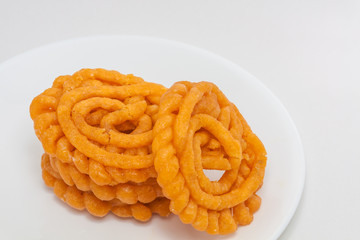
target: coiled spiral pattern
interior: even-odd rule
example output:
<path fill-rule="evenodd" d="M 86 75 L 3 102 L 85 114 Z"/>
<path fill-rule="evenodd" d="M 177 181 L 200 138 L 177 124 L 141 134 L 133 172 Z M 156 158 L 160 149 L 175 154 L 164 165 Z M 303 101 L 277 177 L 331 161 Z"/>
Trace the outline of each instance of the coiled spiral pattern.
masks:
<path fill-rule="evenodd" d="M 155 156 L 154 165 L 158 174 L 157 181 L 162 188 L 165 196 L 171 200 L 170 209 L 173 213 L 178 214 L 184 223 L 192 224 L 197 230 L 206 231 L 211 234 L 227 234 L 235 231 L 238 225 L 245 225 L 251 222 L 255 211 L 259 208 L 261 200 L 255 193 L 261 187 L 266 163 L 266 151 L 261 142 L 252 131 L 237 109 L 214 84 L 206 82 L 195 83 L 185 82 L 180 82 L 173 85 L 162 97 L 157 121 L 154 127 L 154 139 L 152 147 Z M 217 181 L 209 181 L 202 169 L 212 169 L 225 170 L 223 176 Z"/>

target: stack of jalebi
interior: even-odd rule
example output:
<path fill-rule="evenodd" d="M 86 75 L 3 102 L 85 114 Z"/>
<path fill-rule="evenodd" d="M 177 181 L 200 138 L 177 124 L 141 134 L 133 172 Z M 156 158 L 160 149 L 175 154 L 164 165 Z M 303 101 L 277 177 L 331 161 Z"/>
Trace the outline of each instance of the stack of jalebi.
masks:
<path fill-rule="evenodd" d="M 165 217 L 171 212 L 179 216 L 183 223 L 191 224 L 195 229 L 213 234 L 228 234 L 236 231 L 237 226 L 251 224 L 254 214 L 260 207 L 261 199 L 256 193 L 262 185 L 267 158 L 264 146 L 252 131 L 239 111 L 214 84 L 206 82 L 195 83 L 185 82 L 175 83 L 169 90 L 159 84 L 144 82 L 141 78 L 102 69 L 83 69 L 70 76 L 61 76 L 54 81 L 52 88 L 48 89 L 34 99 L 30 108 L 36 134 L 42 143 L 45 152 L 41 162 L 44 182 L 53 189 L 56 195 L 71 206 L 79 210 L 86 209 L 95 216 L 104 216 L 110 211 L 121 217 L 132 217 L 141 221 L 148 221 L 153 212 Z M 203 169 L 225 171 L 218 181 L 210 181 Z"/>
<path fill-rule="evenodd" d="M 154 168 L 151 146 L 153 135 L 152 129 L 157 117 L 160 98 L 167 88 L 157 84 L 144 82 L 141 78 L 130 75 L 123 75 L 115 71 L 109 71 L 102 69 L 83 69 L 70 76 L 60 76 L 54 82 L 52 88 L 46 90 L 32 101 L 30 108 L 30 113 L 33 120 L 36 134 L 43 146 L 45 153 L 42 159 L 43 179 L 47 185 L 53 187 L 56 195 L 71 206 L 77 209 L 86 209 L 92 214 L 100 217 L 106 215 L 110 211 L 121 217 L 127 217 L 132 216 L 141 221 L 147 221 L 151 216 L 151 212 L 157 212 L 161 215 L 165 216 L 169 214 L 168 201 L 163 197 L 161 189 L 155 179 L 157 175 Z"/>

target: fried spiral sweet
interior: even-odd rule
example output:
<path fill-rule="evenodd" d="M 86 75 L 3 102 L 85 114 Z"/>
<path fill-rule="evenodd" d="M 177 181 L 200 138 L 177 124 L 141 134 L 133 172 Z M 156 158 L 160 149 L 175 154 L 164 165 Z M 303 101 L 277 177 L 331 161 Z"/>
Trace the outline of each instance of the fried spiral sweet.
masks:
<path fill-rule="evenodd" d="M 58 77 L 54 82 L 52 88 L 46 90 L 32 101 L 30 108 L 30 115 L 33 120 L 36 134 L 41 142 L 46 153 L 55 156 L 64 163 L 73 163 L 79 172 L 89 175 L 92 181 L 101 186 L 108 185 L 114 185 L 130 181 L 138 183 L 143 182 L 150 178 L 157 177 L 153 165 L 153 156 L 151 152 L 151 145 L 153 137 L 152 129 L 157 117 L 158 106 L 161 95 L 165 92 L 166 88 L 158 84 L 144 82 L 141 78 L 130 75 L 124 75 L 117 72 L 100 69 L 82 69 L 71 76 L 67 75 Z"/>
<path fill-rule="evenodd" d="M 80 190 L 75 186 L 68 186 L 63 180 L 58 172 L 52 168 L 48 154 L 43 154 L 41 163 L 43 179 L 46 185 L 53 188 L 55 195 L 70 206 L 78 210 L 82 210 L 86 209 L 89 213 L 97 217 L 102 217 L 108 214 L 110 211 L 116 215 L 123 218 L 132 217 L 140 221 L 147 221 L 152 217 L 152 213 L 156 213 L 164 217 L 170 215 L 169 206 L 169 200 L 162 197 L 154 199 L 146 204 L 138 202 L 132 204 L 124 203 L 118 199 L 114 199 L 107 201 L 97 198 L 97 196 L 90 191 L 84 191 Z"/>
<path fill-rule="evenodd" d="M 161 188 L 153 177 L 141 183 L 134 183 L 130 182 L 126 183 L 121 183 L 113 186 L 109 185 L 104 186 L 98 185 L 85 174 L 80 173 L 72 164 L 62 163 L 57 157 L 49 155 L 45 153 L 42 157 L 42 168 L 49 172 L 52 172 L 54 176 L 58 176 L 60 178 L 69 186 L 74 186 L 78 189 L 85 192 L 92 192 L 95 196 L 101 200 L 106 201 L 117 199 L 126 204 L 134 204 L 138 202 L 145 203 L 151 202 L 157 198 L 163 196 Z"/>
<path fill-rule="evenodd" d="M 211 234 L 227 234 L 235 231 L 238 225 L 245 225 L 251 222 L 255 211 L 259 208 L 261 200 L 255 193 L 261 187 L 266 164 L 266 152 L 262 143 L 252 131 L 238 110 L 214 84 L 206 82 L 195 83 L 185 82 L 177 82 L 161 98 L 157 121 L 154 127 L 154 137 L 152 148 L 155 156 L 154 165 L 158 175 L 157 180 L 163 190 L 163 194 L 170 200 L 170 210 L 181 217 L 182 222 L 193 225 L 197 230 L 206 231 Z M 209 181 L 202 169 L 212 169 L 225 170 L 223 176 L 217 181 Z"/>

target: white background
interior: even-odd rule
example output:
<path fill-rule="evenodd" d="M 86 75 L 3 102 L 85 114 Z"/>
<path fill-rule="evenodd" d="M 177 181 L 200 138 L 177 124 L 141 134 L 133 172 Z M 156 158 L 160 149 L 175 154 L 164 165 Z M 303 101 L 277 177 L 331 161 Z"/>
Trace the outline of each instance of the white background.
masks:
<path fill-rule="evenodd" d="M 155 36 L 180 41 L 212 51 L 236 63 L 254 75 L 268 87 L 284 104 L 297 126 L 303 141 L 307 168 L 307 175 L 303 196 L 298 209 L 292 221 L 280 239 L 358 239 L 360 235 L 360 187 L 360 93 L 360 0 L 325 0 L 299 1 L 287 0 L 260 1 L 256 0 L 240 1 L 197 1 L 193 0 L 171 1 L 162 0 L 148 1 L 78 1 L 74 0 L 48 1 L 44 0 L 20 1 L 0 0 L 0 62 L 32 48 L 56 41 L 78 37 L 105 34 L 130 34 Z"/>

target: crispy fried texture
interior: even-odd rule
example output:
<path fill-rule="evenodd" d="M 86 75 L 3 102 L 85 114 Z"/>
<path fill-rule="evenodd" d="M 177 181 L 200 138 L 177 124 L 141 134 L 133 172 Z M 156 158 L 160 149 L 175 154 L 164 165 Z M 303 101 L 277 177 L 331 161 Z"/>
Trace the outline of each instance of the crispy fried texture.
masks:
<path fill-rule="evenodd" d="M 264 146 L 252 131 L 238 110 L 214 84 L 206 82 L 195 83 L 185 82 L 180 82 L 173 85 L 161 98 L 158 119 L 154 127 L 154 137 L 152 148 L 155 156 L 154 165 L 158 175 L 157 180 L 163 190 L 163 194 L 170 200 L 170 210 L 181 217 L 182 222 L 193 225 L 197 230 L 206 231 L 211 234 L 228 234 L 234 232 L 238 225 L 247 225 L 253 220 L 253 214 L 260 206 L 261 199 L 255 194 L 262 184 L 266 163 L 266 152 Z M 223 176 L 217 181 L 209 181 L 202 169 L 212 169 L 225 170 Z"/>
<path fill-rule="evenodd" d="M 152 129 L 157 117 L 158 107 L 161 95 L 165 92 L 166 88 L 158 84 L 144 82 L 141 78 L 130 75 L 124 75 L 117 72 L 100 69 L 82 69 L 71 76 L 67 75 L 58 77 L 54 82 L 52 87 L 46 90 L 32 101 L 30 108 L 30 115 L 33 120 L 36 134 L 41 142 L 46 153 L 57 157 L 63 163 L 72 163 L 79 172 L 89 175 L 90 179 L 98 185 L 113 185 L 130 181 L 140 183 L 156 176 L 151 149 L 151 145 L 153 137 Z"/>
<path fill-rule="evenodd" d="M 111 211 L 116 215 L 124 218 L 131 217 L 143 222 L 147 221 L 152 217 L 152 213 L 156 213 L 164 217 L 170 215 L 169 206 L 169 200 L 162 197 L 153 199 L 145 204 L 139 202 L 127 203 L 115 198 L 108 200 L 98 198 L 97 195 L 90 191 L 82 191 L 75 185 L 70 186 L 65 183 L 58 172 L 51 167 L 50 159 L 47 154 L 44 154 L 41 162 L 43 179 L 46 185 L 53 188 L 55 195 L 70 206 L 78 210 L 83 210 L 85 209 L 91 214 L 98 217 L 102 217 L 106 215 Z"/>
<path fill-rule="evenodd" d="M 55 176 L 62 179 L 68 186 L 74 186 L 78 189 L 86 192 L 91 191 L 98 199 L 105 201 L 109 201 L 114 199 L 118 199 L 124 203 L 130 204 L 134 204 L 138 202 L 147 203 L 151 202 L 157 198 L 163 196 L 161 188 L 153 177 L 141 183 L 135 183 L 131 182 L 112 185 L 103 185 L 105 186 L 98 185 L 90 179 L 88 175 L 80 173 L 72 164 L 62 163 L 58 158 L 50 156 L 45 153 L 42 157 L 42 168 L 51 173 Z"/>

